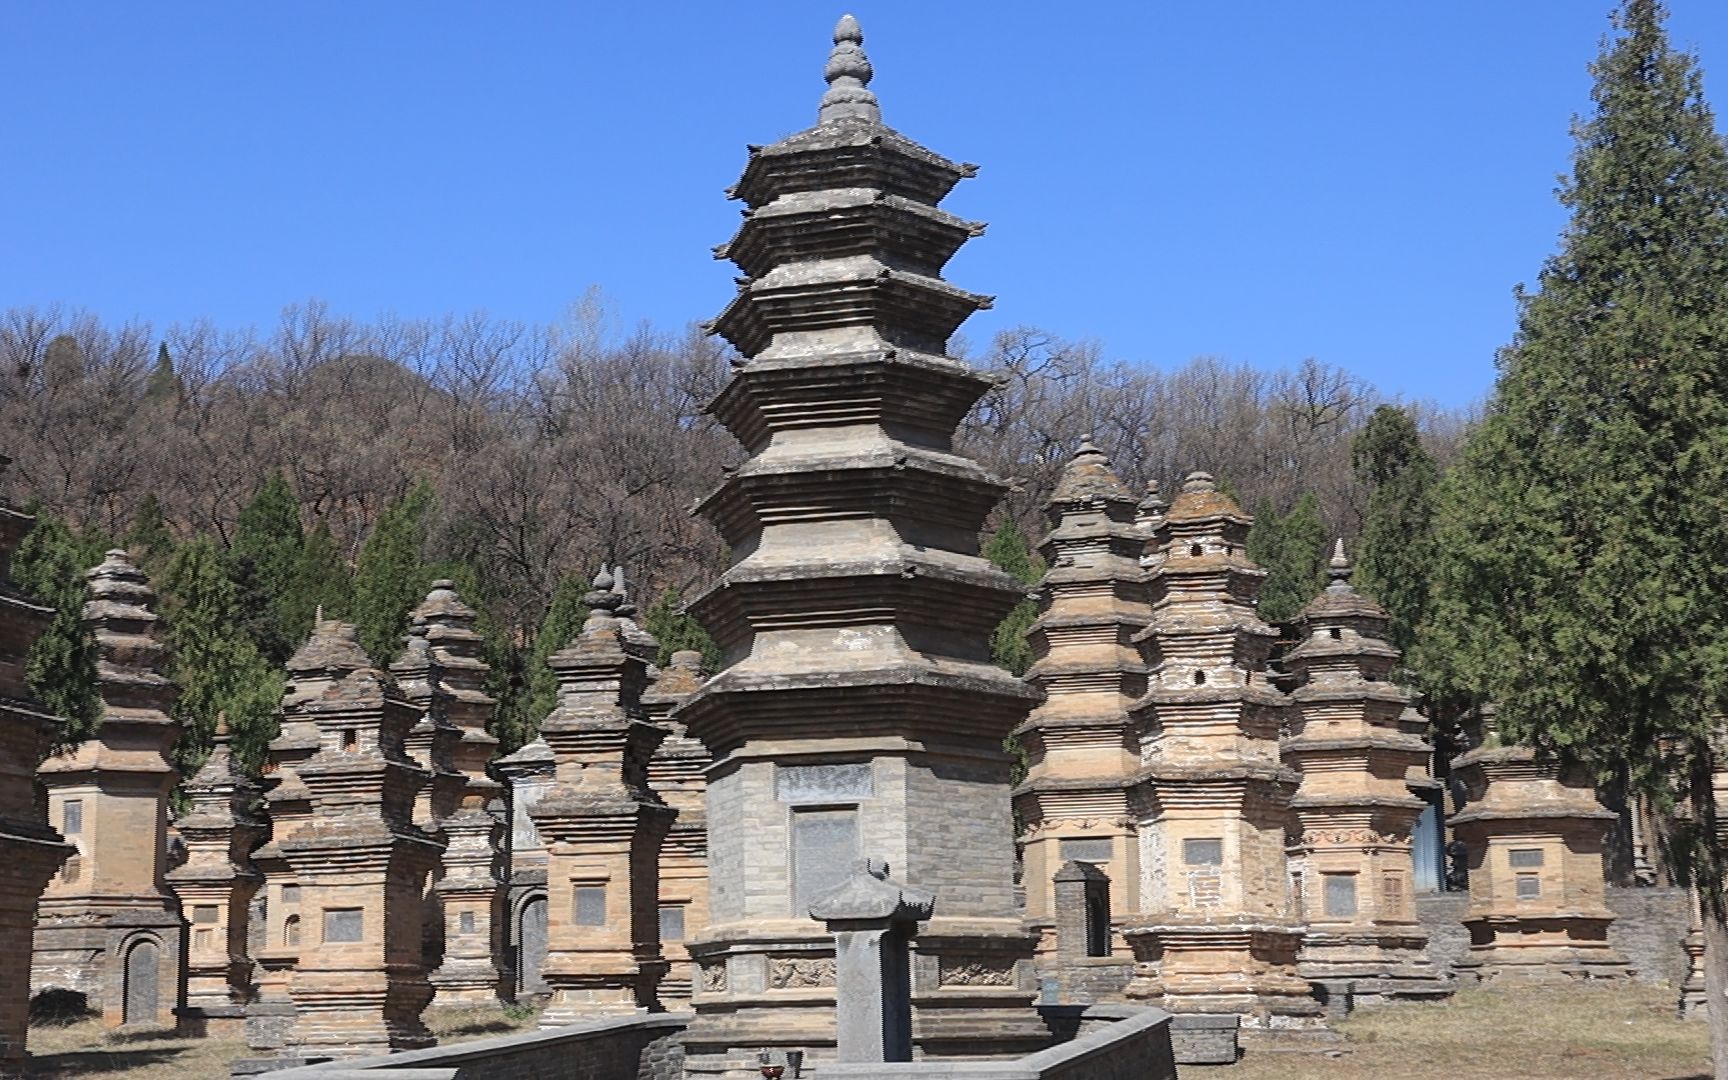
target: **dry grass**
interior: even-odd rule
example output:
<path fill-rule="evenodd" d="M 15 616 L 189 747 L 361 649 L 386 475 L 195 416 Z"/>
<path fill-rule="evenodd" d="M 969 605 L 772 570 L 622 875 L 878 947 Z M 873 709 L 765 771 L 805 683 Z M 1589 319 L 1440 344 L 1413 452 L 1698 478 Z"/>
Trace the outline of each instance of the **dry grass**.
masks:
<path fill-rule="evenodd" d="M 1184 1080 L 1197 1076 L 1210 1080 L 1587 1080 L 1709 1080 L 1707 1034 L 1703 1024 L 1674 1018 L 1675 993 L 1669 989 L 1638 984 L 1629 986 L 1587 985 L 1509 991 L 1467 990 L 1445 1004 L 1402 1004 L 1357 1013 L 1339 1026 L 1348 1038 L 1351 1052 L 1339 1058 L 1291 1054 L 1257 1054 L 1230 1068 L 1184 1068 Z"/>
<path fill-rule="evenodd" d="M 212 1080 L 228 1076 L 230 1063 L 236 1058 L 261 1055 L 247 1049 L 242 1039 L 199 1039 L 174 1036 L 171 1032 L 112 1035 L 96 1019 L 63 1026 L 35 1026 L 30 1030 L 29 1047 L 38 1077 L 84 1080 Z M 534 1028 L 538 1014 L 528 1010 L 473 1007 L 428 1008 L 424 1019 L 442 1044 L 496 1036 Z"/>
<path fill-rule="evenodd" d="M 180 1080 L 226 1077 L 231 1061 L 248 1053 L 242 1039 L 202 1039 L 178 1037 L 171 1032 L 129 1034 L 123 1037 L 111 1035 L 95 1019 L 64 1026 L 37 1026 L 30 1029 L 28 1045 L 38 1077 L 86 1080 Z"/>

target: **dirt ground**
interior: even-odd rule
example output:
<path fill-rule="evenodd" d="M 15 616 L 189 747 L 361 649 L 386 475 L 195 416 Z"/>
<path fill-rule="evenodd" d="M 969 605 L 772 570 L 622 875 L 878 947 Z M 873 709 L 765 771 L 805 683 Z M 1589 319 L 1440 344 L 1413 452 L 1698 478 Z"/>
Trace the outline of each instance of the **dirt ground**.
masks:
<path fill-rule="evenodd" d="M 1397 1005 L 1358 1013 L 1342 1024 L 1350 1051 L 1338 1057 L 1260 1053 L 1234 1066 L 1185 1066 L 1182 1080 L 1708 1080 L 1707 1039 L 1703 1025 L 1674 1018 L 1674 992 L 1657 986 L 1581 986 L 1539 990 L 1462 992 L 1446 1005 Z M 41 1077 L 87 1080 L 186 1080 L 226 1077 L 228 1062 L 247 1053 L 239 1040 L 187 1039 L 164 1035 L 110 1039 L 93 1020 L 68 1026 L 32 1028 L 29 1044 Z M 532 1014 L 508 1015 L 494 1008 L 429 1009 L 426 1020 L 444 1043 L 491 1036 L 533 1026 Z"/>

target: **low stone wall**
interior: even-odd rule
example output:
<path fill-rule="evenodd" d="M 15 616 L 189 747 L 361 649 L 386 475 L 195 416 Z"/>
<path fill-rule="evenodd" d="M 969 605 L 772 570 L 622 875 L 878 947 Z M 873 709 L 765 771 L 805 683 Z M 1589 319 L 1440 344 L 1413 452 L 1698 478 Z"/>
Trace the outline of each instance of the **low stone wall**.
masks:
<path fill-rule="evenodd" d="M 1462 922 L 1468 912 L 1470 896 L 1462 891 L 1419 895 L 1415 900 L 1418 920 L 1429 935 L 1428 954 L 1436 970 L 1450 977 L 1458 962 L 1467 956 L 1471 937 Z"/>
<path fill-rule="evenodd" d="M 322 1063 L 269 1073 L 270 1080 L 550 1080 L 683 1080 L 683 1053 L 678 1038 L 692 1017 L 683 1012 L 617 1018 L 389 1055 Z"/>
<path fill-rule="evenodd" d="M 1176 1080 L 1177 1074 L 1170 1036 L 1171 1015 L 1155 1009 L 1124 1010 L 1126 1018 L 1103 1024 L 1082 1023 L 1082 1033 L 1072 1040 L 1021 1058 L 1007 1061 L 927 1061 L 868 1064 L 822 1063 L 817 1074 L 820 1080 L 896 1080 L 903 1077 L 954 1078 L 958 1080 Z"/>
<path fill-rule="evenodd" d="M 1618 916 L 1609 926 L 1609 943 L 1627 959 L 1639 980 L 1677 987 L 1684 981 L 1688 964 L 1682 947 L 1691 918 L 1687 890 L 1674 888 L 1608 886 L 1605 904 Z M 1448 973 L 1468 953 L 1470 937 L 1462 922 L 1468 912 L 1469 898 L 1465 892 L 1427 894 L 1417 898 L 1418 919 L 1429 934 L 1429 955 L 1435 966 Z"/>
<path fill-rule="evenodd" d="M 1630 961 L 1638 980 L 1679 987 L 1685 979 L 1688 967 L 1683 945 L 1690 921 L 1690 904 L 1688 891 L 1682 888 L 1630 888 L 1608 887 L 1606 904 L 1618 917 L 1609 925 L 1609 943 Z"/>

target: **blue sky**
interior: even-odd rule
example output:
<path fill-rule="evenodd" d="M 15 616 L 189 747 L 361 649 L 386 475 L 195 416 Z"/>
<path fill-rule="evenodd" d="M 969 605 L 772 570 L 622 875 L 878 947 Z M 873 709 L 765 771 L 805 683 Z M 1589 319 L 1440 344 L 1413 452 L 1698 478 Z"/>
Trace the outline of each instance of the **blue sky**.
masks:
<path fill-rule="evenodd" d="M 160 324 L 206 316 L 227 327 L 271 327 L 283 305 L 318 297 L 342 314 L 424 316 L 479 310 L 522 321 L 554 321 L 595 284 L 623 326 L 645 319 L 672 329 L 717 313 L 731 294 L 731 268 L 708 255 L 737 224 L 737 205 L 723 198 L 751 143 L 769 142 L 813 122 L 830 30 L 844 2 L 600 3 L 309 0 L 10 4 L 1 55 L 0 306 L 55 304 Z M 855 0 L 887 122 L 945 155 L 983 166 L 945 205 L 991 226 L 950 264 L 950 278 L 999 301 L 964 330 L 975 344 L 1016 323 L 1100 341 L 1107 356 L 1169 368 L 1203 353 L 1274 369 L 1310 356 L 1354 370 L 1392 394 L 1464 406 L 1489 390 L 1495 352 L 1514 328 L 1513 284 L 1532 280 L 1565 221 L 1552 191 L 1569 158 L 1569 118 L 1589 108 L 1587 65 L 1608 25 L 1609 0 L 1378 0 L 1088 3 Z M 1728 6 L 1717 0 L 1671 0 L 1674 41 L 1700 53 L 1713 103 L 1728 110 L 1711 70 L 1728 71 Z"/>

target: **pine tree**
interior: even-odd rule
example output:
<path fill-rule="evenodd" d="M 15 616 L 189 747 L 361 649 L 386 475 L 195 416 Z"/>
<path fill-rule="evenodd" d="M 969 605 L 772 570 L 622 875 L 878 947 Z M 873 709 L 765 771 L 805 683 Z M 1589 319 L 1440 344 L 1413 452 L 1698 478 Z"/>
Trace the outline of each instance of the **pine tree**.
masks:
<path fill-rule="evenodd" d="M 244 628 L 244 604 L 239 590 L 227 573 L 221 553 L 211 540 L 201 537 L 179 547 L 159 582 L 172 660 L 171 674 L 180 691 L 172 713 L 185 729 L 174 753 L 184 776 L 192 773 L 207 754 L 218 715 L 225 714 L 234 736 L 234 751 L 243 764 L 256 771 L 263 763 L 268 742 L 277 732 L 276 710 L 283 688 L 283 672 L 260 652 Z"/>
<path fill-rule="evenodd" d="M 1324 587 L 1326 580 L 1326 533 L 1321 519 L 1318 499 L 1311 493 L 1304 493 L 1288 514 L 1279 517 L 1265 506 L 1257 516 L 1247 542 L 1247 555 L 1268 572 L 1260 593 L 1259 614 L 1266 622 L 1278 624 L 1290 621 Z"/>
<path fill-rule="evenodd" d="M 55 739 L 57 746 L 71 746 L 92 735 L 102 708 L 97 692 L 95 643 L 82 624 L 82 610 L 87 597 L 86 571 L 101 562 L 106 545 L 99 537 L 79 535 L 60 517 L 40 512 L 34 526 L 15 551 L 11 566 L 12 577 L 29 598 L 54 608 L 54 618 L 31 649 L 26 664 L 26 681 L 33 695 L 65 722 Z"/>
<path fill-rule="evenodd" d="M 556 705 L 558 684 L 548 662 L 549 658 L 572 642 L 587 618 L 589 611 L 584 598 L 591 588 L 589 580 L 579 574 L 568 574 L 560 580 L 535 637 L 533 646 L 524 662 L 527 684 L 523 714 L 522 741 L 530 740 L 540 724 Z"/>
<path fill-rule="evenodd" d="M 1033 554 L 1026 537 L 1012 517 L 1005 517 L 985 545 L 982 553 L 991 563 L 1028 587 L 1037 584 L 1043 573 L 1042 561 Z M 1018 676 L 1024 674 L 1034 659 L 1026 636 L 1039 613 L 1035 600 L 1027 599 L 1016 605 L 993 632 L 991 644 L 993 662 Z"/>
<path fill-rule="evenodd" d="M 702 652 L 704 668 L 709 671 L 717 670 L 721 661 L 718 645 L 695 618 L 682 610 L 683 601 L 680 591 L 675 587 L 667 587 L 644 613 L 644 629 L 655 636 L 660 643 L 659 664 L 666 665 L 675 652 L 689 650 Z"/>
<path fill-rule="evenodd" d="M 1416 425 L 1407 410 L 1385 404 L 1377 409 L 1352 442 L 1352 465 L 1357 480 L 1367 494 L 1367 511 L 1356 553 L 1357 583 L 1393 616 L 1392 642 L 1407 653 L 1411 648 L 1426 609 L 1432 565 L 1433 489 L 1438 480 L 1438 469 L 1421 442 Z"/>
<path fill-rule="evenodd" d="M 297 499 L 283 474 L 273 471 L 239 513 L 226 561 L 229 575 L 239 588 L 242 619 L 258 651 L 276 665 L 286 661 L 311 625 L 300 626 L 298 616 L 305 603 L 293 594 L 302 582 L 304 538 Z"/>
<path fill-rule="evenodd" d="M 1576 126 L 1573 171 L 1559 195 L 1572 214 L 1559 251 L 1544 264 L 1535 293 L 1520 292 L 1519 330 L 1499 359 L 1500 373 L 1489 407 L 1439 491 L 1435 586 L 1416 666 L 1444 686 L 1497 702 L 1503 734 L 1623 775 L 1665 809 L 1689 801 L 1692 813 L 1670 815 L 1666 831 L 1672 870 L 1704 894 L 1707 999 L 1719 1003 L 1728 993 L 1728 918 L 1723 895 L 1725 860 L 1711 788 L 1712 744 L 1728 711 L 1728 654 L 1722 625 L 1728 602 L 1728 521 L 1719 500 L 1728 487 L 1728 392 L 1722 384 L 1728 350 L 1728 153 L 1716 131 L 1694 59 L 1670 49 L 1656 0 L 1627 0 L 1595 66 L 1594 115 Z M 1728 1009 L 1710 1008 L 1715 1076 L 1728 1079 Z"/>
<path fill-rule="evenodd" d="M 123 545 L 136 565 L 148 575 L 154 576 L 160 573 L 173 553 L 175 541 L 162 512 L 159 502 L 154 493 L 146 494 L 123 540 Z"/>
<path fill-rule="evenodd" d="M 423 599 L 435 575 L 423 559 L 422 550 L 425 538 L 425 520 L 434 500 L 430 486 L 423 481 L 407 494 L 385 508 L 362 548 L 355 573 L 353 614 L 362 646 L 376 663 L 387 664 L 398 654 L 408 623 L 408 612 Z"/>
<path fill-rule="evenodd" d="M 183 388 L 182 383 L 174 368 L 172 358 L 166 343 L 159 344 L 157 359 L 147 380 L 145 388 L 145 399 L 153 401 L 177 401 L 181 395 Z"/>

